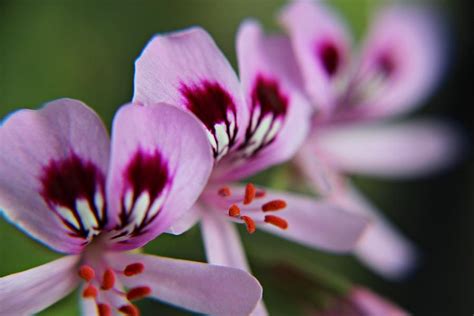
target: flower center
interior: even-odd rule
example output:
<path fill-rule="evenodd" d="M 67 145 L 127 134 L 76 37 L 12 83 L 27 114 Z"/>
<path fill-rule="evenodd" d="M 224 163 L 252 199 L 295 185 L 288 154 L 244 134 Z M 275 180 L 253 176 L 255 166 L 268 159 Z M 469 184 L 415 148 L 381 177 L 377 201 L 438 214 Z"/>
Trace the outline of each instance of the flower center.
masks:
<path fill-rule="evenodd" d="M 249 123 L 246 130 L 245 139 L 238 149 L 245 154 L 243 155 L 247 158 L 255 155 L 275 140 L 278 133 L 281 129 L 288 110 L 289 98 L 282 91 L 278 82 L 274 79 L 260 74 L 257 77 L 251 95 L 251 107 Z"/>
<path fill-rule="evenodd" d="M 188 86 L 190 85 L 181 84 L 180 90 L 185 100 L 186 107 L 198 117 L 206 127 L 208 133 L 208 137 L 213 148 L 214 157 L 218 160 L 224 156 L 235 144 L 238 128 L 236 124 L 236 107 L 230 94 L 217 83 L 204 80 L 200 84 Z"/>
<path fill-rule="evenodd" d="M 85 285 L 81 296 L 85 299 L 91 299 L 95 302 L 99 316 L 112 316 L 114 310 L 122 313 L 126 315 L 135 316 L 139 316 L 139 310 L 131 301 L 139 300 L 151 294 L 151 288 L 146 285 L 137 286 L 124 291 L 120 281 L 125 278 L 130 278 L 143 273 L 145 268 L 144 264 L 140 262 L 136 262 L 125 266 L 123 270 L 118 271 L 108 267 L 102 268 L 103 272 L 100 276 L 96 271 L 99 269 L 94 269 L 91 265 L 85 264 L 79 267 L 78 274 L 84 281 Z"/>
<path fill-rule="evenodd" d="M 257 223 L 273 225 L 281 229 L 288 229 L 288 222 L 282 217 L 267 213 L 276 212 L 285 209 L 287 205 L 286 201 L 280 199 L 276 199 L 264 202 L 261 200 L 265 199 L 266 192 L 257 188 L 251 183 L 247 183 L 243 196 L 237 196 L 233 195 L 230 188 L 226 186 L 220 188 L 216 193 L 229 204 L 227 215 L 235 221 L 246 225 L 247 231 L 251 234 L 255 232 Z"/>
<path fill-rule="evenodd" d="M 62 221 L 73 236 L 86 239 L 86 243 L 91 240 L 93 236 L 98 235 L 107 222 L 104 188 L 104 175 L 92 162 L 83 160 L 79 156 L 72 152 L 70 156 L 64 159 L 58 160 L 52 160 L 43 168 L 40 180 L 42 189 L 40 193 L 46 203 L 49 207 Z"/>
<path fill-rule="evenodd" d="M 88 244 L 103 231 L 107 223 L 107 208 L 104 188 L 105 178 L 101 171 L 95 164 L 80 157 L 73 152 L 68 157 L 56 160 L 51 160 L 43 169 L 39 179 L 41 184 L 41 195 L 48 206 L 62 221 L 71 236 L 84 239 L 84 245 Z M 121 196 L 122 200 L 120 205 L 119 222 L 113 229 L 110 236 L 115 242 L 126 243 L 132 238 L 144 233 L 146 229 L 158 216 L 168 194 L 172 181 L 172 177 L 166 161 L 158 150 L 150 151 L 138 149 L 125 170 L 123 176 L 125 185 Z"/>

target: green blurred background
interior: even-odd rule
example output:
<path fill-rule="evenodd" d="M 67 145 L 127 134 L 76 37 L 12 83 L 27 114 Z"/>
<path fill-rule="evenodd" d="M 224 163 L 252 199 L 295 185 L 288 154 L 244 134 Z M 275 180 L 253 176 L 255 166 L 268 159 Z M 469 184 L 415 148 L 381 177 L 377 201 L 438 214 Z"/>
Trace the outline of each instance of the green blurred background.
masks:
<path fill-rule="evenodd" d="M 47 101 L 65 96 L 79 99 L 93 107 L 109 125 L 117 107 L 131 99 L 134 60 L 153 34 L 199 25 L 207 29 L 235 66 L 234 37 L 239 23 L 246 17 L 257 17 L 269 30 L 278 29 L 273 16 L 285 1 L 257 0 L 93 1 L 10 1 L 0 0 L 0 119 L 13 110 L 24 107 L 34 108 Z M 265 289 L 265 300 L 272 315 L 299 315 L 308 308 L 320 306 L 328 294 L 345 289 L 350 282 L 367 285 L 417 315 L 471 315 L 474 311 L 474 264 L 473 165 L 470 161 L 471 152 L 467 151 L 466 157 L 457 167 L 425 179 L 408 181 L 387 181 L 358 177 L 354 179 L 364 192 L 411 238 L 420 246 L 424 259 L 418 271 L 410 278 L 401 282 L 388 282 L 371 273 L 350 256 L 339 256 L 313 251 L 260 232 L 250 236 L 242 234 L 252 267 Z M 451 67 L 440 89 L 415 116 L 434 115 L 449 118 L 465 129 L 468 140 L 472 139 L 470 108 L 473 104 L 471 70 L 473 45 L 468 13 L 473 11 L 471 2 L 447 1 L 438 4 L 451 22 Z M 59 256 L 27 237 L 0 218 L 0 276 L 20 271 L 49 261 Z M 199 229 L 195 228 L 180 237 L 162 236 L 145 247 L 147 252 L 173 257 L 204 261 Z M 362 34 L 372 10 L 380 1 L 360 0 L 341 0 L 332 2 L 349 21 L 358 37 Z M 267 171 L 254 180 L 259 183 L 286 188 L 286 174 L 291 171 L 287 165 Z M 78 315 L 77 292 L 40 314 L 45 315 Z M 178 315 L 186 313 L 155 301 L 145 300 L 139 303 L 143 315 Z"/>

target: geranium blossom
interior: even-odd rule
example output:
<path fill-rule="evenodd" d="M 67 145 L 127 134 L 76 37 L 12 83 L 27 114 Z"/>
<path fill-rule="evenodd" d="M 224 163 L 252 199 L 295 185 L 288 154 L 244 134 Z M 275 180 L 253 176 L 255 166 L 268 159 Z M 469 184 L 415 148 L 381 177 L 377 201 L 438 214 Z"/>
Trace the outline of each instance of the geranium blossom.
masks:
<path fill-rule="evenodd" d="M 341 19 L 322 2 L 312 1 L 294 1 L 282 11 L 281 22 L 289 33 L 294 53 L 304 80 L 304 86 L 318 110 L 310 135 L 297 156 L 297 161 L 303 172 L 319 191 L 327 193 L 334 202 L 345 208 L 375 218 L 374 223 L 357 246 L 356 253 L 366 264 L 388 277 L 402 276 L 413 267 L 416 257 L 416 252 L 411 243 L 398 233 L 350 183 L 343 175 L 347 173 L 359 173 L 371 175 L 402 178 L 426 174 L 449 164 L 458 152 L 457 136 L 449 125 L 433 120 L 422 120 L 406 123 L 388 123 L 381 120 L 413 110 L 432 90 L 439 78 L 444 62 L 440 28 L 431 14 L 418 8 L 398 6 L 385 8 L 378 13 L 360 50 L 353 52 L 349 31 Z"/>
<path fill-rule="evenodd" d="M 81 287 L 81 302 L 84 315 L 111 315 L 120 312 L 129 315 L 138 315 L 138 310 L 130 301 L 148 296 L 201 313 L 220 315 L 248 315 L 254 308 L 261 297 L 262 289 L 254 277 L 238 269 L 147 255 L 129 251 L 142 246 L 167 229 L 193 205 L 207 181 L 212 167 L 212 157 L 209 144 L 202 127 L 192 116 L 176 108 L 162 104 L 155 107 L 128 105 L 121 108 L 115 116 L 111 142 L 103 124 L 94 112 L 78 100 L 62 99 L 50 103 L 40 110 L 21 110 L 10 116 L 0 128 L 0 207 L 7 219 L 31 236 L 67 256 L 35 268 L 0 278 L 0 315 L 23 315 L 39 312 L 65 296 L 77 287 Z"/>
<path fill-rule="evenodd" d="M 208 262 L 249 270 L 234 223 L 244 224 L 250 234 L 259 228 L 316 248 L 339 252 L 348 251 L 353 248 L 368 224 L 365 218 L 348 213 L 323 201 L 317 201 L 309 197 L 257 187 L 250 183 L 243 185 L 229 183 L 241 179 L 292 157 L 305 138 L 310 124 L 311 108 L 300 89 L 300 80 L 287 37 L 265 37 L 255 22 L 245 22 L 239 31 L 237 47 L 241 82 L 210 36 L 201 28 L 192 28 L 184 31 L 153 37 L 136 63 L 134 102 L 147 106 L 162 102 L 172 104 L 191 112 L 204 126 L 213 151 L 215 162 L 211 177 L 203 193 L 193 208 L 193 217 L 186 214 L 180 223 L 173 226 L 171 232 L 180 234 L 200 219 Z M 255 313 L 266 314 L 262 304 Z"/>

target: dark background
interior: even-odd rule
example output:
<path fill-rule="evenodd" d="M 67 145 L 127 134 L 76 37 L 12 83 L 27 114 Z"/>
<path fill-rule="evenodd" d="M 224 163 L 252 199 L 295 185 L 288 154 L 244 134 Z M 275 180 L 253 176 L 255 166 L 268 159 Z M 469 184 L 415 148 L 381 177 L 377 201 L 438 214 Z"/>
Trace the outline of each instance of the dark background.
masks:
<path fill-rule="evenodd" d="M 322 274 L 336 287 L 351 281 L 368 286 L 417 315 L 472 315 L 474 311 L 474 170 L 471 147 L 473 137 L 472 110 L 474 106 L 472 13 L 474 9 L 471 1 L 445 1 L 436 3 L 445 14 L 450 25 L 450 49 L 449 68 L 439 88 L 412 117 L 435 116 L 450 119 L 463 130 L 467 146 L 463 159 L 458 165 L 446 171 L 418 180 L 391 181 L 360 177 L 354 179 L 357 184 L 422 250 L 424 260 L 412 277 L 400 282 L 391 282 L 381 279 L 361 266 L 350 256 L 338 256 L 319 253 L 259 232 L 251 236 L 242 233 L 253 269 L 265 288 L 265 300 L 273 316 L 299 313 L 308 305 L 317 304 L 322 295 L 306 282 L 315 274 L 320 282 Z M 235 64 L 234 35 L 241 20 L 250 16 L 260 19 L 268 29 L 276 29 L 274 15 L 284 1 L 253 0 L 107 1 L 10 1 L 0 0 L 0 118 L 15 109 L 26 107 L 34 108 L 47 101 L 66 96 L 82 100 L 94 108 L 109 125 L 116 108 L 131 99 L 134 60 L 153 34 L 200 24 L 211 33 L 228 58 Z M 47 262 L 59 256 L 26 237 L 0 218 L 0 276 L 19 271 Z M 168 256 L 204 260 L 198 227 L 181 237 L 161 236 L 147 246 L 146 251 Z M 376 0 L 341 0 L 333 2 L 355 29 L 356 36 L 361 36 Z M 78 313 L 76 293 L 45 311 L 41 315 L 68 315 Z M 157 302 L 144 300 L 140 305 L 144 315 L 177 314 L 182 312 Z M 281 186 L 282 172 L 288 169 L 281 167 L 265 173 L 256 180 L 267 185 Z M 297 273 L 287 273 L 287 262 Z"/>

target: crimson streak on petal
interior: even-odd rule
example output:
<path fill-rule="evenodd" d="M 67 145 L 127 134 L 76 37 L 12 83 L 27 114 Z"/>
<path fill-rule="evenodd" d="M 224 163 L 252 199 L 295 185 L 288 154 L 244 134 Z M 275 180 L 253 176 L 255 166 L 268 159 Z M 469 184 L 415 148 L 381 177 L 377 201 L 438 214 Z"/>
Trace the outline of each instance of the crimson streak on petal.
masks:
<path fill-rule="evenodd" d="M 125 170 L 123 175 L 126 185 L 122 194 L 122 208 L 120 214 L 120 225 L 116 228 L 121 232 L 113 237 L 118 238 L 125 236 L 136 236 L 145 232 L 148 225 L 158 216 L 172 181 L 167 163 L 158 150 L 150 152 L 138 149 Z"/>
<path fill-rule="evenodd" d="M 83 160 L 76 154 L 72 152 L 69 157 L 58 160 L 51 160 L 43 169 L 40 177 L 40 181 L 42 185 L 41 195 L 51 210 L 57 214 L 70 231 L 72 236 L 88 239 L 99 233 L 102 228 L 106 225 L 107 219 L 105 212 L 106 207 L 104 196 L 104 175 L 92 162 Z"/>
<path fill-rule="evenodd" d="M 321 60 L 322 65 L 329 77 L 332 77 L 338 72 L 341 61 L 341 56 L 338 47 L 331 41 L 327 40 L 320 43 L 318 43 L 316 47 L 316 52 L 317 58 Z"/>
<path fill-rule="evenodd" d="M 288 111 L 289 97 L 283 93 L 277 80 L 264 75 L 257 75 L 251 95 L 251 117 L 245 133 L 245 140 L 239 148 L 244 152 L 246 157 L 254 156 L 260 151 L 274 141 L 282 126 L 284 120 Z"/>
<path fill-rule="evenodd" d="M 200 119 L 210 133 L 209 137 L 213 148 L 215 158 L 218 159 L 227 153 L 235 144 L 238 128 L 236 121 L 236 106 L 230 94 L 218 83 L 205 80 L 197 84 L 187 85 L 182 82 L 180 90 L 185 100 L 186 107 Z"/>

